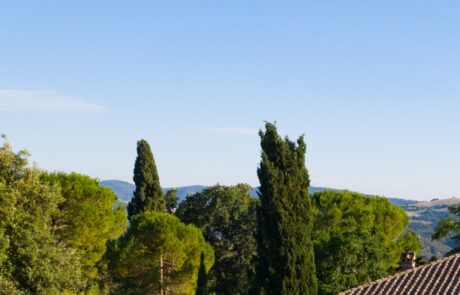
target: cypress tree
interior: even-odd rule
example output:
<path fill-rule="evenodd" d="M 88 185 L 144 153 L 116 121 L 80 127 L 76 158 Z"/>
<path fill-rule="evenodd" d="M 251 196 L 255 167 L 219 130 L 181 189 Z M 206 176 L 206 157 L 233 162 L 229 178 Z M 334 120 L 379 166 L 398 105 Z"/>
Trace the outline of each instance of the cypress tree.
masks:
<path fill-rule="evenodd" d="M 200 262 L 200 266 L 198 275 L 197 284 L 196 295 L 208 295 L 208 290 L 207 283 L 208 281 L 207 274 L 204 261 L 204 253 L 201 253 Z"/>
<path fill-rule="evenodd" d="M 133 198 L 128 205 L 128 217 L 129 219 L 136 214 L 147 210 L 160 211 L 164 211 L 166 210 L 163 192 L 160 185 L 159 178 L 154 158 L 149 145 L 147 141 L 143 140 L 137 141 L 137 157 L 135 163 L 133 179 L 136 187 Z"/>
<path fill-rule="evenodd" d="M 311 202 L 309 192 L 310 182 L 308 172 L 305 166 L 305 157 L 306 147 L 303 136 L 299 137 L 296 143 L 287 138 L 283 139 L 279 136 L 275 125 L 271 123 L 266 123 L 266 132 L 260 131 L 262 152 L 260 165 L 257 172 L 261 186 L 259 194 L 261 203 L 258 212 L 258 263 L 257 282 L 253 292 L 259 294 L 299 294 L 306 295 L 317 294 L 317 285 L 314 261 L 314 252 L 311 238 L 312 222 Z"/>

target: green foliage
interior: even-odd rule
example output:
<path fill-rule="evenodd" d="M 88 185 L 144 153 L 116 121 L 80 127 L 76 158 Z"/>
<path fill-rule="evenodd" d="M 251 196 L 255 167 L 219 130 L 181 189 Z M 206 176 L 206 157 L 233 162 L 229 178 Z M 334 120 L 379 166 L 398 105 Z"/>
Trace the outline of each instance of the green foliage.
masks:
<path fill-rule="evenodd" d="M 232 187 L 216 185 L 193 195 L 189 195 L 180 205 L 176 213 L 183 222 L 193 224 L 201 229 L 207 241 L 213 246 L 215 254 L 215 263 L 209 273 L 210 285 L 210 291 L 219 294 L 227 294 L 231 295 L 246 294 L 252 282 L 254 274 L 254 260 L 256 252 L 256 243 L 255 239 L 256 221 L 255 211 L 258 201 L 250 196 L 251 189 L 249 185 L 240 184 Z"/>
<path fill-rule="evenodd" d="M 261 204 L 258 216 L 258 256 L 259 260 L 258 271 L 258 285 L 256 293 L 277 294 L 317 294 L 317 285 L 315 273 L 314 254 L 311 236 L 313 217 L 311 210 L 311 202 L 308 190 L 310 183 L 309 176 L 305 164 L 306 145 L 302 136 L 297 140 L 297 144 L 287 138 L 283 140 L 278 134 L 275 124 L 266 123 L 266 132 L 260 131 L 262 154 L 262 159 L 258 172 L 260 183 L 260 198 Z"/>
<path fill-rule="evenodd" d="M 174 212 L 177 208 L 178 202 L 178 198 L 177 194 L 178 190 L 176 189 L 170 189 L 166 192 L 165 196 L 166 208 L 169 213 L 174 213 Z"/>
<path fill-rule="evenodd" d="M 171 214 L 149 211 L 145 211 L 134 216 L 127 232 L 113 246 L 108 254 L 111 259 L 111 269 L 120 284 L 118 291 L 122 294 L 143 294 L 158 293 L 162 290 L 169 294 L 195 294 L 201 253 L 204 253 L 206 269 L 210 268 L 214 261 L 214 254 L 211 246 L 207 244 L 200 231 L 192 225 L 184 225 L 178 218 Z M 165 278 L 161 281 L 161 272 Z"/>
<path fill-rule="evenodd" d="M 314 194 L 313 199 L 315 218 L 313 234 L 314 240 L 316 266 L 319 283 L 319 294 L 333 294 L 384 276 L 398 267 L 399 258 L 403 248 L 416 246 L 415 251 L 420 251 L 420 242 L 412 232 L 399 237 L 409 221 L 403 209 L 392 204 L 386 199 L 347 191 L 341 192 L 328 190 Z"/>
<path fill-rule="evenodd" d="M 419 255 L 423 248 L 423 244 L 419 237 L 413 232 L 411 231 L 407 231 L 397 239 L 397 246 L 399 250 L 400 254 L 406 251 L 410 251 L 414 252 L 418 255 Z"/>
<path fill-rule="evenodd" d="M 455 241 L 457 247 L 450 251 L 447 255 L 460 252 L 460 219 L 459 221 L 460 213 L 460 206 L 453 207 L 449 207 L 449 212 L 455 216 L 453 217 L 448 217 L 441 220 L 439 222 L 435 229 L 435 231 L 432 237 L 434 239 L 439 240 L 443 238 L 448 237 Z"/>
<path fill-rule="evenodd" d="M 166 207 L 165 200 L 163 196 L 163 192 L 160 186 L 159 178 L 154 158 L 149 145 L 147 141 L 141 139 L 137 144 L 137 157 L 135 163 L 133 179 L 137 189 L 134 191 L 134 195 L 128 206 L 128 216 L 130 220 L 134 215 L 147 210 L 161 211 L 165 211 Z"/>
<path fill-rule="evenodd" d="M 54 233 L 58 239 L 76 250 L 80 258 L 82 269 L 82 273 L 85 280 L 92 280 L 97 279 L 98 272 L 96 264 L 100 261 L 106 250 L 106 244 L 108 240 L 117 238 L 127 229 L 127 223 L 126 212 L 123 206 L 116 206 L 117 197 L 111 189 L 100 186 L 98 181 L 87 176 L 75 173 L 68 174 L 64 173 L 44 173 L 41 177 L 42 180 L 58 188 L 63 197 L 63 201 L 59 205 L 59 211 L 54 215 L 52 224 Z"/>
<path fill-rule="evenodd" d="M 208 295 L 208 281 L 206 269 L 204 259 L 204 253 L 201 253 L 200 262 L 200 266 L 198 274 L 197 284 L 196 295 Z"/>
<path fill-rule="evenodd" d="M 328 242 L 315 248 L 317 274 L 319 282 L 319 294 L 335 294 L 339 292 L 361 284 L 370 280 L 380 278 L 386 276 L 386 271 L 381 262 L 386 259 L 385 248 L 382 243 L 383 238 L 367 230 L 357 229 L 354 231 L 332 236 Z"/>
<path fill-rule="evenodd" d="M 78 257 L 71 248 L 55 240 L 50 228 L 51 218 L 56 214 L 58 205 L 62 200 L 60 194 L 53 188 L 40 182 L 40 170 L 28 167 L 28 153 L 24 151 L 15 154 L 6 140 L 0 150 L 0 294 L 57 294 L 66 290 L 77 290 L 80 286 L 80 266 Z"/>
<path fill-rule="evenodd" d="M 389 203 L 386 199 L 349 192 L 325 191 L 310 197 L 308 192 L 310 181 L 305 165 L 306 146 L 302 136 L 295 142 L 279 137 L 275 125 L 267 123 L 265 132 L 261 132 L 262 159 L 258 172 L 261 185 L 258 199 L 251 197 L 251 186 L 242 184 L 232 187 L 216 185 L 186 198 L 177 209 L 176 216 L 165 212 L 174 212 L 178 199 L 176 190 L 169 190 L 164 198 L 154 160 L 148 143 L 143 140 L 138 142 L 134 179 L 136 186 L 133 198 L 128 207 L 131 223 L 129 229 L 117 240 L 127 227 L 126 212 L 110 189 L 101 187 L 97 180 L 75 173 L 46 173 L 28 166 L 28 153 L 24 151 L 15 153 L 6 141 L 0 149 L 0 295 L 13 294 L 165 294 L 247 294 L 252 285 L 251 294 L 317 294 L 332 294 L 384 276 L 397 268 L 400 255 L 405 249 L 420 253 L 422 245 L 417 235 L 410 231 L 403 232 L 409 220 L 403 210 Z M 460 220 L 451 217 L 439 223 L 433 238 L 441 238 L 455 233 L 453 238 L 459 240 Z M 460 207 L 449 209 L 453 215 L 460 215 Z"/>

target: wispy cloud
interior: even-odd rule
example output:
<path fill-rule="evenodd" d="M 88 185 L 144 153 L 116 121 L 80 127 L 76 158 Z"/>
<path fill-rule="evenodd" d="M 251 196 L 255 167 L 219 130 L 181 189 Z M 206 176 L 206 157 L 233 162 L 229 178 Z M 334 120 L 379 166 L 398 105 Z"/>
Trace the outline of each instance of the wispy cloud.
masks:
<path fill-rule="evenodd" d="M 103 106 L 74 97 L 59 94 L 53 91 L 32 91 L 20 90 L 0 89 L 0 109 L 15 110 L 49 111 L 58 112 L 101 112 L 105 109 Z"/>
<path fill-rule="evenodd" d="M 208 128 L 199 128 L 204 132 L 209 134 L 224 135 L 238 135 L 253 136 L 257 136 L 258 132 L 258 129 L 254 128 L 217 128 L 212 127 Z"/>

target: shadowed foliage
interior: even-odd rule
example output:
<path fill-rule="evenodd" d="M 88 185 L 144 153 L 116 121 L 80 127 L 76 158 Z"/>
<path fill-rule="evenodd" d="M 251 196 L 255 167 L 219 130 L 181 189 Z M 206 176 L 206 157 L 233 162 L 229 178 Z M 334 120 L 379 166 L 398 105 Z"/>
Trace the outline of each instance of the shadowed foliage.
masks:
<path fill-rule="evenodd" d="M 163 195 L 155 162 L 150 146 L 146 140 L 140 140 L 137 144 L 137 157 L 135 163 L 133 179 L 136 187 L 133 198 L 128 205 L 128 218 L 131 219 L 134 215 L 147 210 L 162 211 L 166 210 L 165 200 Z"/>
<path fill-rule="evenodd" d="M 308 172 L 305 166 L 305 159 L 306 147 L 303 136 L 299 137 L 296 143 L 287 138 L 283 139 L 279 136 L 275 124 L 266 123 L 265 131 L 260 131 L 262 154 L 262 160 L 257 171 L 260 183 L 260 209 L 257 216 L 258 224 L 258 278 L 256 286 L 253 292 L 263 294 L 317 294 L 317 288 L 313 247 L 311 236 L 313 219 L 309 189 L 310 182 Z"/>

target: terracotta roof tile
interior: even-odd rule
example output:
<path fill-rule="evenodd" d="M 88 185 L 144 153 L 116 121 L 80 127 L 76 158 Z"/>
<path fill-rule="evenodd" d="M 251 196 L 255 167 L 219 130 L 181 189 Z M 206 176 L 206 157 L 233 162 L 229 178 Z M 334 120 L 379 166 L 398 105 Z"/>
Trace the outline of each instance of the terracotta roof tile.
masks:
<path fill-rule="evenodd" d="M 460 294 L 460 253 L 434 262 L 401 272 L 391 276 L 339 293 L 339 295 L 388 295 L 399 294 L 397 295 L 428 294 L 438 295 L 445 294 Z"/>

